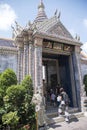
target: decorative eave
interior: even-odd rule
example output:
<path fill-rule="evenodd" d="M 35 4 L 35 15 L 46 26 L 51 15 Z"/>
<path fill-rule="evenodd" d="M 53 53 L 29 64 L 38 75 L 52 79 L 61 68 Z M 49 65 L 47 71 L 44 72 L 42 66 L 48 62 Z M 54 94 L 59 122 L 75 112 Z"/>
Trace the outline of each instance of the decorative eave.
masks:
<path fill-rule="evenodd" d="M 0 38 L 0 40 L 12 41 L 15 41 L 13 39 L 7 38 Z"/>
<path fill-rule="evenodd" d="M 27 41 L 30 41 L 33 33 L 33 30 L 30 29 L 26 30 L 28 29 L 24 29 L 21 33 L 21 34 L 25 40 L 26 37 Z"/>
<path fill-rule="evenodd" d="M 23 42 L 26 41 L 28 41 L 28 32 L 25 28 L 21 33 L 21 34 L 23 37 Z"/>
<path fill-rule="evenodd" d="M 25 44 L 29 42 L 32 42 L 32 38 L 33 30 L 31 29 L 26 29 L 26 28 L 22 30 L 20 34 L 15 37 L 15 42 L 16 46 L 23 47 L 23 44 Z"/>
<path fill-rule="evenodd" d="M 15 39 L 15 45 L 19 48 L 23 48 L 23 41 L 24 39 L 22 35 L 20 34 L 16 36 Z"/>
<path fill-rule="evenodd" d="M 71 39 L 60 36 L 57 36 L 50 34 L 37 31 L 37 32 L 33 34 L 34 39 L 36 37 L 38 37 L 44 39 L 46 39 L 51 40 L 56 42 L 65 43 L 71 45 L 77 46 L 81 46 L 83 44 L 81 42 L 74 39 Z"/>
<path fill-rule="evenodd" d="M 21 41 L 23 41 L 23 37 L 20 33 L 20 35 L 17 35 L 15 39 L 15 41 L 23 42 Z"/>
<path fill-rule="evenodd" d="M 18 48 L 7 47 L 5 46 L 0 46 L 0 53 L 5 54 L 17 54 L 18 52 Z"/>
<path fill-rule="evenodd" d="M 12 39 L 4 38 L 0 38 L 0 43 L 1 41 L 0 46 L 0 53 L 3 52 L 4 53 L 8 52 L 9 53 L 17 53 L 17 48 L 14 43 L 14 40 Z"/>

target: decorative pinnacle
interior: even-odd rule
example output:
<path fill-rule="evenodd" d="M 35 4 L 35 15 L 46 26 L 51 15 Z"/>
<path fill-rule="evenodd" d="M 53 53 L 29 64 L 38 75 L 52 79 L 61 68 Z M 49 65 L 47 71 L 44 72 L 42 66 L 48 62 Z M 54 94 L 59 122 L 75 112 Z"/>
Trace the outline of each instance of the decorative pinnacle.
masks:
<path fill-rule="evenodd" d="M 47 17 L 44 10 L 45 8 L 43 1 L 44 0 L 40 0 L 40 2 L 38 6 L 38 14 L 35 20 L 35 22 L 42 22 L 42 21 L 47 19 Z"/>
<path fill-rule="evenodd" d="M 43 3 L 43 0 L 39 1 L 42 3 Z"/>
<path fill-rule="evenodd" d="M 39 5 L 38 8 L 43 8 L 44 10 L 44 7 L 43 0 L 41 0 Z"/>

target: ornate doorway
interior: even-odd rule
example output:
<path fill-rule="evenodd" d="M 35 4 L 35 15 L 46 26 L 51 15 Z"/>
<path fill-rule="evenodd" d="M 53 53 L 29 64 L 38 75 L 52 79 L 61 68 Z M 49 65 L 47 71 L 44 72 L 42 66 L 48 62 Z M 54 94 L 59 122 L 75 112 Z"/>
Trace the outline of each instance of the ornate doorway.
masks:
<path fill-rule="evenodd" d="M 52 90 L 57 97 L 56 90 L 57 84 L 60 84 L 65 90 L 68 94 L 71 102 L 70 106 L 73 107 L 72 90 L 70 70 L 69 56 L 56 54 L 55 55 L 51 54 L 43 54 L 43 65 L 45 68 L 45 79 L 44 79 L 46 82 L 46 93 L 47 101 L 50 102 L 50 91 Z"/>

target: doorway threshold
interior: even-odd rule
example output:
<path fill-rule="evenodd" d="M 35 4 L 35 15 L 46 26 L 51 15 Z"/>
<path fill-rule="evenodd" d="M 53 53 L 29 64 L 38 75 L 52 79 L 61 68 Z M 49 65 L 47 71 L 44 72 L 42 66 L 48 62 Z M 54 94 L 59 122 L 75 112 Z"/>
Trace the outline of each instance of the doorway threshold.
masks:
<path fill-rule="evenodd" d="M 54 107 L 56 106 L 52 107 L 52 105 L 50 108 L 46 110 L 46 114 L 48 118 L 51 118 L 58 117 L 58 107 Z M 80 111 L 78 110 L 80 109 L 76 108 L 69 107 L 69 112 L 70 114 L 77 113 Z"/>

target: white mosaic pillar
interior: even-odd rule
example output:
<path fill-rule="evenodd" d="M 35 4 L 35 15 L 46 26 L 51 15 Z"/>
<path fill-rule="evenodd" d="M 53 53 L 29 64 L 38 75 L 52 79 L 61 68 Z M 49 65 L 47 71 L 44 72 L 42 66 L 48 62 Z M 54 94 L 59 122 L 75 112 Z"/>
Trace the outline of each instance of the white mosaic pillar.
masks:
<path fill-rule="evenodd" d="M 18 82 L 20 83 L 23 78 L 23 41 L 22 37 L 17 37 L 15 41 L 17 46 L 18 46 L 18 73 L 17 71 Z"/>
<path fill-rule="evenodd" d="M 34 66 L 35 73 L 35 92 L 38 90 L 42 90 L 42 39 L 38 38 L 35 38 L 34 43 L 35 47 L 34 51 L 35 63 L 34 61 L 35 67 Z"/>
<path fill-rule="evenodd" d="M 32 62 L 31 58 L 32 60 L 31 54 L 32 56 L 32 44 L 29 44 L 29 61 L 28 59 L 29 63 L 29 74 L 31 77 L 31 69 L 32 65 L 31 60 Z"/>
<path fill-rule="evenodd" d="M 23 77 L 24 77 L 29 74 L 29 42 L 27 36 L 25 36 L 24 39 L 24 59 L 23 66 L 24 64 L 23 71 Z"/>
<path fill-rule="evenodd" d="M 35 65 L 34 64 L 35 60 L 34 53 L 34 47 L 33 43 L 30 42 L 29 45 L 29 74 L 32 78 L 33 84 L 33 88 L 35 85 L 35 70 L 34 69 Z"/>

